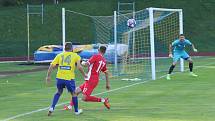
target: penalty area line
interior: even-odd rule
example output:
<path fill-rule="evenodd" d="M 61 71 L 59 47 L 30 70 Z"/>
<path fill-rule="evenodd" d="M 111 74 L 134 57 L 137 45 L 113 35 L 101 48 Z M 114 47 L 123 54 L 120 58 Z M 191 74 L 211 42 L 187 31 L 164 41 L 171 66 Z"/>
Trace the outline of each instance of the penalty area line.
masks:
<path fill-rule="evenodd" d="M 7 121 L 15 119 L 21 117 L 35 113 L 42 111 L 48 110 L 50 108 L 48 107 L 44 108 L 43 108 L 32 111 L 29 112 L 16 115 L 2 120 L 0 121 Z M 142 82 L 138 82 L 130 85 L 124 86 L 117 88 L 116 88 L 112 90 L 102 92 L 95 94 L 94 95 L 94 96 L 103 94 L 116 91 L 119 90 L 130 87 L 141 84 L 146 83 L 153 80 L 151 80 L 151 79 L 149 80 L 145 80 L 145 81 L 143 80 Z M 203 66 L 208 66 L 214 64 L 214 62 L 210 63 L 200 66 L 195 67 L 197 68 L 201 68 Z M 57 104 L 56 107 L 59 106 L 67 104 L 69 102 L 62 102 L 64 103 Z M 165 77 L 167 75 L 164 75 L 158 78 L 156 79 L 160 79 Z M 179 73 L 181 72 L 177 72 L 173 74 Z M 189 69 L 184 70 L 186 71 Z"/>

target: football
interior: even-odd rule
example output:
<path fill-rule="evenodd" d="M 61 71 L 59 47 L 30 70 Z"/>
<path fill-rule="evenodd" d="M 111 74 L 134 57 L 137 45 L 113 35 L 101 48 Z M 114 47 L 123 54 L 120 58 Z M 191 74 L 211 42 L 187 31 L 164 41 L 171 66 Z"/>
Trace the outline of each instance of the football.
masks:
<path fill-rule="evenodd" d="M 133 19 L 128 19 L 127 24 L 128 27 L 130 28 L 134 28 L 136 24 L 136 23 L 135 19 L 131 18 Z"/>

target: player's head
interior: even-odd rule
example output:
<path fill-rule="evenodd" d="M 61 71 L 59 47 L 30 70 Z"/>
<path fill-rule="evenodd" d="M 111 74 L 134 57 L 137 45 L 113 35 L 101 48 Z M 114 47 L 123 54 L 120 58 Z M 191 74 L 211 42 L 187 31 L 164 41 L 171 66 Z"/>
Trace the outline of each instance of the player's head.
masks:
<path fill-rule="evenodd" d="M 66 42 L 65 47 L 65 51 L 72 51 L 72 43 L 70 42 Z"/>
<path fill-rule="evenodd" d="M 185 35 L 184 34 L 180 34 L 179 37 L 179 38 L 180 41 L 184 41 L 185 39 Z"/>
<path fill-rule="evenodd" d="M 106 47 L 104 46 L 100 46 L 98 50 L 101 54 L 105 54 L 106 50 Z"/>

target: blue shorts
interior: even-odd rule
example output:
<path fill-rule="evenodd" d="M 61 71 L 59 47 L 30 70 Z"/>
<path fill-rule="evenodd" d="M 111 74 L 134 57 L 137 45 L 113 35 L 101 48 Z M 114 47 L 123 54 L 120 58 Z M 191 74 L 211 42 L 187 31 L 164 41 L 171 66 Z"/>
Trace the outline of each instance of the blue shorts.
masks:
<path fill-rule="evenodd" d="M 173 53 L 173 62 L 177 62 L 180 58 L 184 58 L 182 59 L 187 60 L 190 56 L 184 51 L 182 51 L 180 52 L 177 51 Z"/>
<path fill-rule="evenodd" d="M 75 92 L 76 87 L 75 82 L 72 78 L 72 80 L 67 80 L 56 78 L 57 82 L 56 81 L 56 85 L 59 91 L 60 90 L 61 90 L 66 87 L 68 91 L 73 93 L 74 92 Z"/>

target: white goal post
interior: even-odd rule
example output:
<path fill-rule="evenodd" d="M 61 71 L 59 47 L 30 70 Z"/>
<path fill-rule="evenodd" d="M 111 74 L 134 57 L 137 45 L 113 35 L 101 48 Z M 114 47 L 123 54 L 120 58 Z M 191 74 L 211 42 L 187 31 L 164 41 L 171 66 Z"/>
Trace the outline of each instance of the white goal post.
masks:
<path fill-rule="evenodd" d="M 167 66 L 171 65 L 171 60 L 167 56 L 168 47 L 171 42 L 178 37 L 179 34 L 183 34 L 183 16 L 182 9 L 177 9 L 155 8 L 152 7 L 132 13 L 124 14 L 117 13 L 117 11 L 114 11 L 112 16 L 91 16 L 83 13 L 73 12 L 74 14 L 78 13 L 80 15 L 90 17 L 93 21 L 95 28 L 94 32 L 96 37 L 96 42 L 104 44 L 110 44 L 114 45 L 114 61 L 110 66 L 113 75 L 123 75 L 124 78 L 131 79 L 150 79 L 155 80 L 156 78 L 162 76 L 157 74 L 158 72 L 162 72 L 162 75 L 167 73 L 168 69 Z M 62 42 L 64 47 L 66 40 L 66 12 L 65 8 L 62 8 Z M 132 17 L 136 19 L 137 25 L 132 29 L 127 26 L 127 20 Z M 118 51 L 120 47 L 126 47 L 127 52 L 120 55 Z M 180 71 L 183 72 L 184 70 L 184 62 L 181 58 L 180 63 Z"/>
<path fill-rule="evenodd" d="M 132 41 L 133 45 L 131 46 L 134 46 L 136 42 L 134 41 L 136 41 L 135 37 L 138 38 L 140 38 L 140 36 L 136 35 L 135 32 L 138 34 L 138 31 L 141 29 L 147 28 L 149 25 L 150 36 L 149 34 L 150 48 L 150 57 L 151 75 L 151 79 L 154 80 L 156 79 L 156 68 L 155 43 L 155 34 L 154 25 L 158 20 L 159 22 L 158 18 L 155 17 L 155 12 L 173 12 L 177 12 L 178 17 L 177 18 L 179 26 L 178 34 L 176 35 L 183 34 L 183 16 L 182 9 L 175 9 L 157 8 L 153 8 L 152 7 L 145 9 L 148 11 L 148 15 L 149 17 L 145 19 L 145 25 L 136 27 L 133 29 L 126 30 L 129 32 L 124 32 L 128 34 L 128 39 L 129 37 L 129 36 L 133 36 Z M 116 11 L 115 10 L 114 15 L 114 27 L 117 27 L 117 23 L 118 24 L 120 23 L 116 21 L 115 20 L 121 21 L 120 16 L 125 16 L 125 20 L 126 18 L 127 20 L 129 15 L 123 14 L 125 15 L 115 15 Z M 114 28 L 114 39 L 115 46 L 117 46 L 119 39 L 116 37 L 118 33 L 117 32 L 117 28 Z M 183 72 L 184 70 L 184 60 L 182 59 L 180 59 L 180 71 Z M 116 67 L 118 66 L 118 62 L 115 62 L 115 68 L 122 68 L 120 67 Z M 136 48 L 132 47 L 133 54 Z M 164 18 L 168 16 L 171 16 L 172 13 L 171 14 L 167 14 Z M 173 39 L 177 39 L 173 37 L 171 41 L 173 41 Z M 166 68 L 166 72 L 168 69 L 169 68 Z M 129 69 L 126 71 L 130 71 L 130 69 Z M 136 12 L 138 14 L 139 12 L 140 11 Z M 138 19 L 138 15 L 136 18 Z M 114 60 L 117 61 L 117 59 Z M 148 23 L 147 21 L 148 19 Z M 134 59 L 134 56 L 133 57 Z"/>
<path fill-rule="evenodd" d="M 172 11 L 179 12 L 179 25 L 180 31 L 179 29 L 179 34 L 183 34 L 183 16 L 182 9 L 174 9 L 158 8 L 154 8 L 150 7 L 152 8 L 148 8 L 149 12 L 150 29 L 150 36 L 151 52 L 151 64 L 152 76 L 152 80 L 155 80 L 156 78 L 156 74 L 155 59 L 155 54 L 154 35 L 155 37 L 154 32 L 154 13 L 152 12 L 157 11 Z M 184 60 L 182 59 L 180 59 L 180 69 L 182 73 L 184 70 Z"/>
<path fill-rule="evenodd" d="M 65 51 L 64 48 L 65 50 L 66 36 L 66 24 L 65 26 L 66 21 L 65 10 L 65 8 L 62 8 L 62 41 L 63 47 L 63 51 Z"/>

